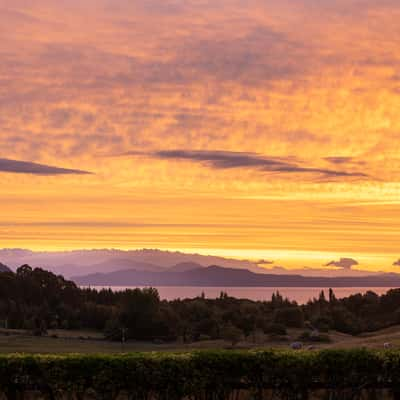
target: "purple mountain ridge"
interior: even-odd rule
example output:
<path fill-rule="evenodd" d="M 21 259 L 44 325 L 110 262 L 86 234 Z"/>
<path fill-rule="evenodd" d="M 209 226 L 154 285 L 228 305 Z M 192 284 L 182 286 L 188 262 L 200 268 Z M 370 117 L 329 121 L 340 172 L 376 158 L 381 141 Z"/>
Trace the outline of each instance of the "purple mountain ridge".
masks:
<path fill-rule="evenodd" d="M 0 249 L 0 261 L 15 271 L 20 266 L 24 264 L 45 269 L 57 274 L 62 275 L 66 278 L 84 276 L 97 273 L 105 274 L 119 271 L 130 270 L 134 271 L 178 273 L 207 267 L 211 265 L 217 265 L 223 268 L 246 270 L 259 274 L 276 275 L 300 275 L 310 277 L 352 277 L 379 276 L 384 273 L 378 272 L 364 271 L 360 269 L 324 267 L 316 268 L 303 267 L 294 269 L 288 269 L 272 262 L 264 262 L 264 267 L 259 265 L 260 261 L 241 260 L 228 258 L 153 249 L 128 250 L 110 249 L 92 249 L 68 251 L 34 251 L 23 249 Z"/>
<path fill-rule="evenodd" d="M 376 286 L 387 287 L 400 286 L 400 274 L 387 274 L 359 277 L 309 277 L 297 275 L 260 274 L 244 269 L 225 268 L 214 265 L 180 272 L 167 271 L 157 272 L 152 271 L 122 270 L 104 274 L 96 273 L 72 278 L 78 285 L 87 286 L 178 286 L 229 287 L 372 287 Z"/>

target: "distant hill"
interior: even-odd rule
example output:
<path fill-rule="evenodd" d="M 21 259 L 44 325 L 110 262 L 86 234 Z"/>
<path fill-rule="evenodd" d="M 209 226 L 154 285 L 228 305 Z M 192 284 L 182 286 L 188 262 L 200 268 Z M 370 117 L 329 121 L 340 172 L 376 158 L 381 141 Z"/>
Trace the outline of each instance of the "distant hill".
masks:
<path fill-rule="evenodd" d="M 217 265 L 221 267 L 235 269 L 246 269 L 254 273 L 270 275 L 300 275 L 310 277 L 362 277 L 375 275 L 380 276 L 382 272 L 363 271 L 359 269 L 323 268 L 314 268 L 302 267 L 294 270 L 281 267 L 270 261 L 259 262 L 268 268 L 260 267 L 256 262 L 204 255 L 152 249 L 129 250 L 109 249 L 92 249 L 68 251 L 35 251 L 20 249 L 0 249 L 0 260 L 14 271 L 23 264 L 27 264 L 35 268 L 42 268 L 63 276 L 68 279 L 72 277 L 84 276 L 96 273 L 108 273 L 126 270 L 130 270 L 154 272 L 184 272 L 200 268 L 205 268 L 211 265 Z"/>
<path fill-rule="evenodd" d="M 253 262 L 246 260 L 239 260 L 220 257 L 150 249 L 133 250 L 127 251 L 115 249 L 100 249 L 86 250 L 39 252 L 21 249 L 0 249 L 0 259 L 14 270 L 25 263 L 33 267 L 39 267 L 64 276 L 67 278 L 95 273 L 105 273 L 127 269 L 143 270 L 150 271 L 175 270 L 180 271 L 213 265 L 218 265 L 229 268 L 247 269 L 261 273 L 265 270 Z"/>
<path fill-rule="evenodd" d="M 205 268 L 201 265 L 196 263 L 190 262 L 181 262 L 183 263 L 179 263 L 172 267 L 167 269 L 170 272 L 184 272 L 193 270 L 198 269 Z"/>
<path fill-rule="evenodd" d="M 0 272 L 11 272 L 11 270 L 5 265 L 1 263 L 0 264 Z"/>
<path fill-rule="evenodd" d="M 210 266 L 205 268 L 199 268 L 178 272 L 171 271 L 155 272 L 131 270 L 122 270 L 104 274 L 102 273 L 96 273 L 72 278 L 77 284 L 86 286 L 90 285 L 95 286 L 180 286 L 241 287 L 345 287 L 372 287 L 376 286 L 389 287 L 400 287 L 400 274 L 384 274 L 376 276 L 356 277 L 336 277 L 332 278 L 320 277 L 306 277 L 298 275 L 257 274 L 245 269 L 241 269 L 223 268 L 219 266 Z"/>
<path fill-rule="evenodd" d="M 45 268 L 56 274 L 63 275 L 64 277 L 77 276 L 96 273 L 108 273 L 124 269 L 128 270 L 129 269 L 140 271 L 144 271 L 155 272 L 165 271 L 165 268 L 160 267 L 156 265 L 149 263 L 126 259 L 113 258 L 97 264 L 89 265 L 80 265 L 68 264 L 59 266 L 49 267 Z"/>

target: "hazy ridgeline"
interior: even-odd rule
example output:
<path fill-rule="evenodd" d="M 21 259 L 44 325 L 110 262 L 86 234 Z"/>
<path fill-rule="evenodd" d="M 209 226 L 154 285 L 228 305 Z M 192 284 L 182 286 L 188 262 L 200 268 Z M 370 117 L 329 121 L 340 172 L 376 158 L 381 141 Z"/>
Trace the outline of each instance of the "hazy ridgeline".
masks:
<path fill-rule="evenodd" d="M 322 292 L 318 298 L 301 305 L 283 298 L 279 293 L 274 294 L 270 301 L 254 301 L 232 298 L 223 293 L 216 299 L 207 299 L 202 296 L 192 299 L 165 301 L 160 300 L 157 290 L 152 288 L 121 291 L 82 289 L 72 282 L 41 269 L 33 269 L 26 265 L 19 268 L 16 273 L 8 272 L 0 273 L 0 319 L 3 327 L 13 329 L 27 329 L 38 335 L 46 334 L 47 329 L 93 329 L 104 333 L 106 338 L 112 340 L 121 340 L 123 334 L 126 339 L 174 341 L 178 339 L 186 342 L 199 340 L 223 338 L 234 343 L 243 337 L 249 337 L 259 331 L 272 335 L 285 336 L 287 328 L 303 328 L 307 331 L 327 332 L 332 329 L 340 332 L 354 334 L 376 330 L 400 323 L 400 289 L 390 290 L 387 294 L 379 296 L 372 292 L 354 295 L 343 299 L 337 299 L 332 290 L 327 293 Z M 329 340 L 322 334 L 319 339 Z"/>

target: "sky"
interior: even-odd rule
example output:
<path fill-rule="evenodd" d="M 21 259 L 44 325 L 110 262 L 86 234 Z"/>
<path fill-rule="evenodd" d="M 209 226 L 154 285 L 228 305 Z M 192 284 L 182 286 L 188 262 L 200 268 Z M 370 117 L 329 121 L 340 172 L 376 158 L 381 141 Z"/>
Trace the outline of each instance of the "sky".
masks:
<path fill-rule="evenodd" d="M 255 259 L 264 259 L 289 268 L 320 267 L 344 258 L 357 260 L 353 268 L 398 271 L 400 252 L 400 5 L 396 0 L 103 0 L 0 0 L 0 246 L 48 250 L 87 248 L 159 248 Z"/>

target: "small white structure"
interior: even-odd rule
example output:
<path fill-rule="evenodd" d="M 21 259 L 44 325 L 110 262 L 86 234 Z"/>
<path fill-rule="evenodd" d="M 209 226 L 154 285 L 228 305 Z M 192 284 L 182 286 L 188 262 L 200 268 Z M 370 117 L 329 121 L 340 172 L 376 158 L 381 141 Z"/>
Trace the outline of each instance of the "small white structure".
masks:
<path fill-rule="evenodd" d="M 383 346 L 385 348 L 383 349 L 388 349 L 392 348 L 392 344 L 389 342 L 385 342 Z"/>

